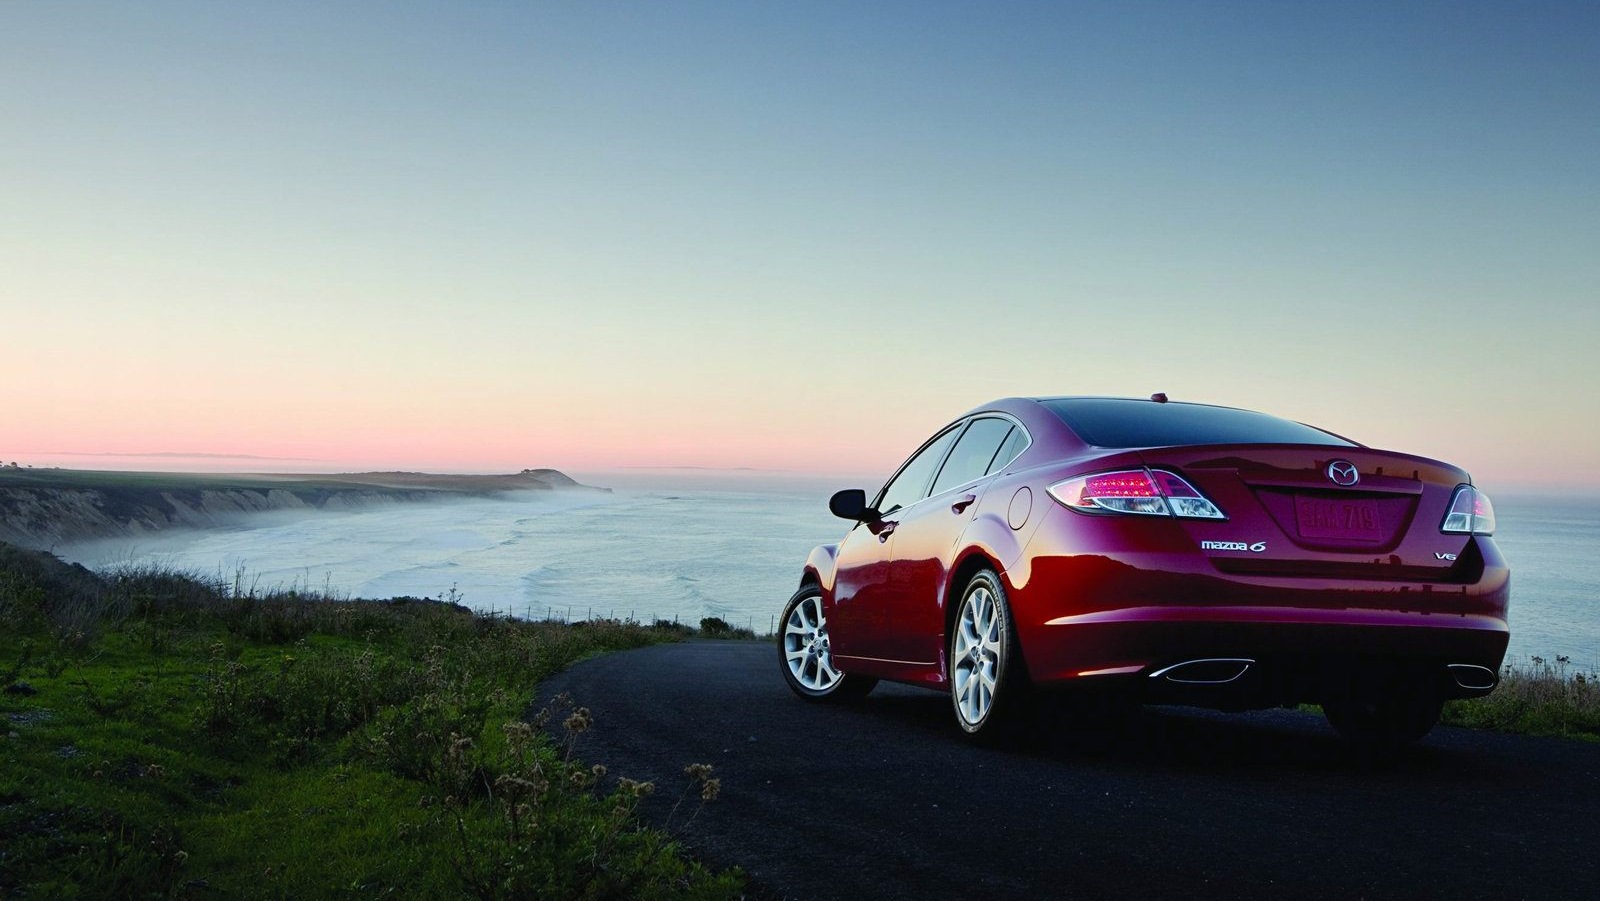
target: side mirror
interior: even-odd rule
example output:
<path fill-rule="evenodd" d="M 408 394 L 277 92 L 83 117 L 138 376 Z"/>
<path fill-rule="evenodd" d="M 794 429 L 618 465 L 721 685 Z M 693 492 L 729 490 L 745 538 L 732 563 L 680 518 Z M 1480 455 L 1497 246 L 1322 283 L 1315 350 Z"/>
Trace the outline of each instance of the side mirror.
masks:
<path fill-rule="evenodd" d="M 836 493 L 830 498 L 829 505 L 830 512 L 834 515 L 841 518 L 856 521 L 866 520 L 875 516 L 877 512 L 868 507 L 865 491 L 861 489 L 845 489 Z"/>

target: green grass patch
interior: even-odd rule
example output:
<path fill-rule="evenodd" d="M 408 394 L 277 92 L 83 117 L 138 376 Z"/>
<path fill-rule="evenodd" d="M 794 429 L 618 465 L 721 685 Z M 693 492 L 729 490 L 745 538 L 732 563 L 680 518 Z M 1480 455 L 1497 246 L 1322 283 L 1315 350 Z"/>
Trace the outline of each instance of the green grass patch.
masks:
<path fill-rule="evenodd" d="M 641 798 L 656 789 L 579 760 L 581 736 L 595 725 L 586 711 L 563 699 L 526 722 L 535 685 L 546 675 L 590 655 L 678 638 L 674 633 L 630 623 L 536 623 L 480 616 L 453 605 L 420 601 L 333 601 L 297 595 L 240 598 L 202 580 L 152 570 L 93 582 L 44 557 L 0 556 L 0 897 L 60 897 L 734 898 L 743 890 L 740 874 L 713 872 L 689 859 L 668 833 L 642 827 L 634 813 Z M 708 768 L 692 767 L 666 791 L 687 793 L 686 815 L 715 798 L 719 785 Z"/>
<path fill-rule="evenodd" d="M 1450 724 L 1505 732 L 1566 737 L 1600 742 L 1600 674 L 1573 669 L 1565 658 L 1558 657 L 1554 662 L 1534 656 L 1529 665 L 1508 665 L 1503 669 L 1499 686 L 1488 697 L 1448 702 L 1442 721 Z"/>

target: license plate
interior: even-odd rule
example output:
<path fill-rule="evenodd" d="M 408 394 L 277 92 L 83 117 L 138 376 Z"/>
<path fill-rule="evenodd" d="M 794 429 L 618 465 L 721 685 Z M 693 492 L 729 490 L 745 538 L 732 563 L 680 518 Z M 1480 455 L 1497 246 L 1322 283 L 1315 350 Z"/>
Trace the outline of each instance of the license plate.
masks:
<path fill-rule="evenodd" d="M 1347 500 L 1316 497 L 1297 496 L 1295 500 L 1298 532 L 1301 538 L 1382 541 L 1383 535 L 1377 504 L 1369 500 Z"/>

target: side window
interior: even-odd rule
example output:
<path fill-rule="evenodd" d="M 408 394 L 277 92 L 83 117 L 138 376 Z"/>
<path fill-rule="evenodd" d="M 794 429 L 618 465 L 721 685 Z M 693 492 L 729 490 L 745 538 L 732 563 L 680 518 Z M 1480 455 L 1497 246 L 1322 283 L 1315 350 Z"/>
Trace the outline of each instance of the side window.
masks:
<path fill-rule="evenodd" d="M 1028 434 L 1020 427 L 1015 427 L 1001 446 L 988 467 L 986 474 L 999 471 L 1016 459 L 1029 444 Z"/>
<path fill-rule="evenodd" d="M 951 428 L 937 438 L 909 461 L 884 489 L 877 505 L 881 516 L 914 503 L 926 496 L 928 484 L 947 451 L 959 433 L 959 428 Z"/>
<path fill-rule="evenodd" d="M 935 480 L 931 492 L 935 494 L 980 478 L 986 474 L 993 459 L 1013 428 L 1011 422 L 997 418 L 980 418 L 973 421 L 959 439 Z"/>

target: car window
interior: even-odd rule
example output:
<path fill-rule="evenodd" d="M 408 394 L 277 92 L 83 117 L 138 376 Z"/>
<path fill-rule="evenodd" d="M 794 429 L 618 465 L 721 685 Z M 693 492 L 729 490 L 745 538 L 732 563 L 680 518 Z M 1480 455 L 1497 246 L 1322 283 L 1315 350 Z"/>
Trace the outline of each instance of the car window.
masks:
<path fill-rule="evenodd" d="M 1088 444 L 1101 447 L 1122 448 L 1217 444 L 1291 443 L 1353 447 L 1349 441 L 1310 426 L 1253 411 L 1186 403 L 1170 403 L 1114 398 L 1056 398 L 1041 401 Z"/>
<path fill-rule="evenodd" d="M 935 479 L 931 492 L 935 494 L 980 478 L 985 475 L 998 450 L 1008 437 L 1013 428 L 1010 422 L 1001 418 L 988 417 L 973 420 L 960 438 Z"/>
<path fill-rule="evenodd" d="M 927 489 L 934 473 L 959 432 L 959 428 L 951 428 L 939 436 L 911 459 L 883 490 L 876 506 L 881 516 L 919 501 L 927 495 Z"/>
<path fill-rule="evenodd" d="M 985 474 L 999 471 L 1016 459 L 1029 444 L 1029 437 L 1025 430 L 1019 426 L 1013 428 L 995 455 Z"/>

